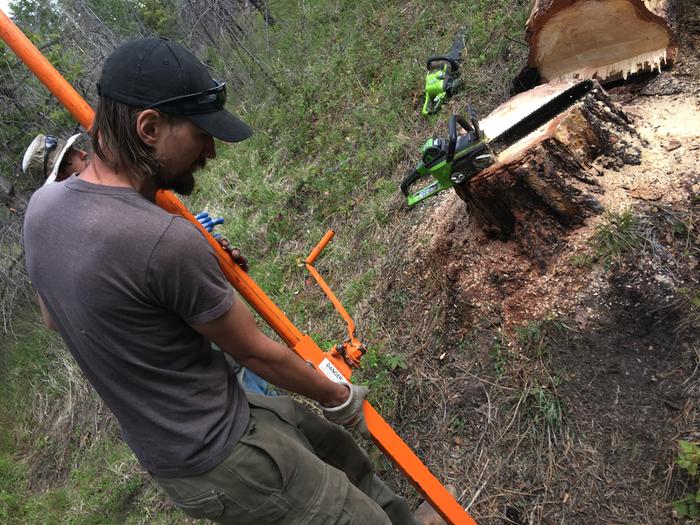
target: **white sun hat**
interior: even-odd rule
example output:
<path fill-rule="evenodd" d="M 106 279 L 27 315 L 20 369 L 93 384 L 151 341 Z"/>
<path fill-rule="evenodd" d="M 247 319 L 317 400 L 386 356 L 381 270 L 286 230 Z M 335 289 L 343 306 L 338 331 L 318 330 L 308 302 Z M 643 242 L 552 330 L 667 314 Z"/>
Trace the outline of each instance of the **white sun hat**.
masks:
<path fill-rule="evenodd" d="M 36 178 L 46 178 L 44 185 L 54 182 L 57 176 L 61 162 L 68 150 L 75 142 L 79 138 L 81 134 L 76 134 L 65 140 L 56 138 L 50 135 L 39 134 L 34 139 L 25 152 L 22 163 L 22 171 L 26 174 Z"/>

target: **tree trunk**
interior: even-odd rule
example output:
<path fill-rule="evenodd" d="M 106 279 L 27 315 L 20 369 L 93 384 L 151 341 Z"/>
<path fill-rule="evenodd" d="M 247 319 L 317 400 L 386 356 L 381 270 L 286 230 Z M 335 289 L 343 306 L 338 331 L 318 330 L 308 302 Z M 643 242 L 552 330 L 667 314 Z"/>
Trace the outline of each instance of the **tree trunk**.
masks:
<path fill-rule="evenodd" d="M 641 141 L 626 115 L 611 102 L 603 89 L 598 86 L 580 101 L 522 140 L 500 153 L 495 163 L 467 182 L 455 187 L 457 195 L 468 204 L 470 215 L 489 237 L 516 241 L 524 252 L 544 260 L 550 251 L 549 245 L 570 228 L 583 222 L 586 217 L 603 211 L 595 195 L 602 192 L 598 179 L 602 174 L 602 169 L 618 169 L 625 164 L 640 164 Z M 487 136 L 494 137 L 568 87 L 572 83 L 549 83 L 520 94 L 500 106 L 480 123 Z"/>
<path fill-rule="evenodd" d="M 676 51 L 672 41 L 672 28 L 674 24 L 673 0 L 536 0 L 526 26 L 526 38 L 530 46 L 528 66 L 537 69 L 543 82 L 556 79 L 595 78 L 602 82 L 623 78 L 640 71 L 658 69 L 672 61 Z"/>

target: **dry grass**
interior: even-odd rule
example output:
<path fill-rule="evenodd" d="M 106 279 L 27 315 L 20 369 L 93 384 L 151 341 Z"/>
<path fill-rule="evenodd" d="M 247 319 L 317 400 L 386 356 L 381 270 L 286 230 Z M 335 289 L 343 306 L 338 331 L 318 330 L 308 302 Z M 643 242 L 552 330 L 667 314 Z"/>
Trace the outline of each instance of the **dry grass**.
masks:
<path fill-rule="evenodd" d="M 25 270 L 24 257 L 21 234 L 23 217 L 19 214 L 0 210 L 0 334 L 6 334 L 12 331 L 12 318 L 19 308 L 26 305 L 32 294 L 28 277 Z"/>

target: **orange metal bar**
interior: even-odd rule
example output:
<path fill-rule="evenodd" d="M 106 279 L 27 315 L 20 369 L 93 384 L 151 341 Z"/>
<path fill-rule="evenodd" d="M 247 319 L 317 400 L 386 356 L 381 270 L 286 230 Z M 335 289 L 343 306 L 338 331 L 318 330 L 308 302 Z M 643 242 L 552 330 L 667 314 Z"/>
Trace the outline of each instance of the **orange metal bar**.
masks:
<path fill-rule="evenodd" d="M 312 251 L 305 261 L 307 270 L 309 271 L 331 302 L 339 314 L 347 322 L 348 336 L 348 341 L 344 342 L 340 346 L 345 354 L 344 359 L 349 362 L 353 367 L 360 367 L 360 361 L 365 351 L 363 346 L 356 336 L 356 328 L 353 320 L 322 277 L 314 267 L 313 263 L 330 241 L 334 235 L 333 230 L 328 230 L 322 239 Z M 339 355 L 337 347 L 336 350 L 332 351 L 332 355 Z"/>
<path fill-rule="evenodd" d="M 328 230 L 322 239 L 312 251 L 309 256 L 305 260 L 306 265 L 312 265 L 320 254 L 322 250 L 326 247 L 335 234 L 333 230 Z"/>
<path fill-rule="evenodd" d="M 179 200 L 170 191 L 159 191 L 156 196 L 156 203 L 167 211 L 181 215 L 200 229 L 214 249 L 222 271 L 234 287 L 293 350 L 303 358 L 311 362 L 323 373 L 338 380 L 342 376 L 350 378 L 350 369 L 341 359 L 322 351 L 309 336 L 301 333 L 246 272 L 233 262 L 230 256 L 202 226 Z M 397 466 L 450 525 L 476 525 L 473 520 L 370 404 L 365 401 L 364 408 L 367 425 L 375 443 Z M 87 130 L 91 126 L 94 113 L 90 107 L 11 20 L 0 9 L 0 36 L 17 55 Z"/>

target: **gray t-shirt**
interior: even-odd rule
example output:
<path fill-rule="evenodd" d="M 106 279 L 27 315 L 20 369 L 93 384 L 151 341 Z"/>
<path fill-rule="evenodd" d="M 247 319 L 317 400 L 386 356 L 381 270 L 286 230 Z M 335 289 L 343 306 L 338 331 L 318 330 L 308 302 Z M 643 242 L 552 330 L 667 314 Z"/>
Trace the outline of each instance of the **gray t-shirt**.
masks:
<path fill-rule="evenodd" d="M 32 196 L 25 216 L 24 237 L 28 274 L 78 364 L 120 424 L 124 438 L 146 470 L 164 478 L 205 473 L 225 458 L 244 432 L 248 422 L 250 408 L 225 353 L 212 349 L 210 342 L 190 326 L 216 319 L 230 309 L 235 297 L 217 264 L 214 252 L 199 231 L 184 219 L 166 212 L 132 189 L 91 184 L 74 176 L 64 182 L 44 186 Z"/>

